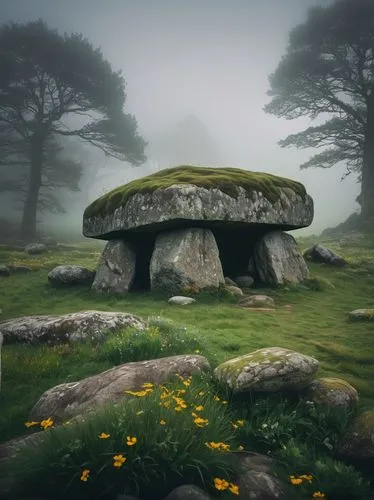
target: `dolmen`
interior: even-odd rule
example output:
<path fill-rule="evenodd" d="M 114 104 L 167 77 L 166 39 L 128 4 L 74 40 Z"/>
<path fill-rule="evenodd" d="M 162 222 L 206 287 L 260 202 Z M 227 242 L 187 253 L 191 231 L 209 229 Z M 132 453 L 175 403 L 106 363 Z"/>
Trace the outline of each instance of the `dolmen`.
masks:
<path fill-rule="evenodd" d="M 162 170 L 114 189 L 96 200 L 85 209 L 83 220 L 83 233 L 86 237 L 107 240 L 92 286 L 94 290 L 119 294 L 134 290 L 166 291 L 173 294 L 218 289 L 225 281 L 224 277 L 251 276 L 257 283 L 271 284 L 298 283 L 308 278 L 308 269 L 293 237 L 288 231 L 309 226 L 314 218 L 313 201 L 302 184 L 289 179 L 265 173 L 255 172 L 234 168 L 212 168 L 192 166 L 181 166 Z"/>

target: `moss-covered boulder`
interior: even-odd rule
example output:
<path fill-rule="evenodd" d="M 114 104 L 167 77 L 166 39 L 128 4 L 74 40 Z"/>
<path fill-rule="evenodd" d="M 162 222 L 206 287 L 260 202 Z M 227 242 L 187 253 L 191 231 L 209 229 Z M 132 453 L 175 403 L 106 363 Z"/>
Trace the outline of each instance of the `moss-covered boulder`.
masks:
<path fill-rule="evenodd" d="M 232 224 L 256 225 L 260 224 L 276 226 L 280 229 L 294 229 L 310 225 L 313 218 L 313 202 L 302 184 L 289 179 L 268 174 L 233 168 L 210 168 L 186 166 L 181 166 L 164 170 L 121 186 L 98 199 L 88 206 L 84 212 L 83 231 L 85 236 L 104 239 L 112 239 L 128 231 L 158 231 L 163 228 L 177 228 L 189 223 L 224 226 Z"/>
<path fill-rule="evenodd" d="M 320 378 L 313 381 L 307 389 L 307 393 L 308 399 L 314 401 L 317 405 L 321 405 L 331 407 L 341 407 L 347 409 L 354 408 L 358 402 L 358 393 L 356 389 L 344 380 L 336 378 L 329 378 Z"/>
<path fill-rule="evenodd" d="M 235 393 L 251 391 L 261 391 L 270 392 L 282 390 L 298 390 L 307 386 L 313 379 L 319 367 L 319 363 L 316 359 L 288 349 L 277 347 L 270 347 L 257 350 L 245 355 L 234 358 L 223 363 L 214 370 L 215 377 L 222 383 L 227 386 Z"/>
<path fill-rule="evenodd" d="M 342 440 L 338 448 L 338 452 L 342 456 L 358 459 L 367 458 L 374 459 L 374 410 L 368 410 L 354 419 L 351 426 Z"/>
<path fill-rule="evenodd" d="M 350 312 L 349 315 L 350 319 L 356 321 L 374 321 L 374 308 L 368 308 L 364 309 L 358 309 Z"/>

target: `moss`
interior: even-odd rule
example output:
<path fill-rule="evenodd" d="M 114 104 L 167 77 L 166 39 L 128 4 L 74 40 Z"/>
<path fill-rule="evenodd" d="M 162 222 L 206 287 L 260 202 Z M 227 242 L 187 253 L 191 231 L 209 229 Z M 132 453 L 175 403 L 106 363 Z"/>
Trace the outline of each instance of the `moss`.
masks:
<path fill-rule="evenodd" d="M 223 374 L 231 376 L 238 376 L 249 363 L 256 363 L 260 364 L 266 361 L 272 364 L 278 361 L 282 362 L 285 358 L 285 353 L 276 354 L 269 351 L 265 348 L 253 352 L 233 359 L 223 363 L 217 368 L 217 372 L 223 373 Z"/>
<path fill-rule="evenodd" d="M 290 188 L 305 200 L 306 191 L 303 185 L 293 180 L 265 173 L 248 171 L 236 168 L 219 168 L 180 166 L 163 170 L 121 186 L 100 197 L 87 207 L 84 214 L 85 217 L 90 217 L 109 214 L 119 207 L 125 205 L 129 198 L 136 193 L 147 193 L 152 192 L 159 188 L 166 188 L 174 184 L 191 184 L 206 188 L 217 188 L 235 199 L 238 195 L 238 186 L 242 187 L 249 195 L 253 191 L 262 192 L 265 197 L 273 203 L 279 199 L 280 193 L 280 188 Z"/>
<path fill-rule="evenodd" d="M 346 380 L 330 377 L 332 378 L 321 378 L 316 380 L 321 384 L 322 388 L 322 389 L 331 390 L 346 390 L 350 392 L 351 392 L 353 388 Z"/>

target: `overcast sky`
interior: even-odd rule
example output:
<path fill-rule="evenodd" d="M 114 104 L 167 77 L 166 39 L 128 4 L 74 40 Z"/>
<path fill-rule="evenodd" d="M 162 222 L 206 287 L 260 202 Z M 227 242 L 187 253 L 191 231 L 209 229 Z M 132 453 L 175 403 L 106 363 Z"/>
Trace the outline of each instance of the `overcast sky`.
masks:
<path fill-rule="evenodd" d="M 105 56 L 115 69 L 122 69 L 127 83 L 127 111 L 136 114 L 141 132 L 149 141 L 153 134 L 190 114 L 196 115 L 206 126 L 223 151 L 229 165 L 257 171 L 264 171 L 293 178 L 304 183 L 315 201 L 315 220 L 309 232 L 318 232 L 325 227 L 338 224 L 358 207 L 354 200 L 360 189 L 354 178 L 339 182 L 344 170 L 337 168 L 327 170 L 317 169 L 300 171 L 298 166 L 311 156 L 314 152 L 282 149 L 276 144 L 278 140 L 309 125 L 308 119 L 288 121 L 267 115 L 261 110 L 267 101 L 268 75 L 275 70 L 286 49 L 290 29 L 305 20 L 308 7 L 317 4 L 328 4 L 327 0 L 10 0 L 0 0 L 0 22 L 12 21 L 22 22 L 42 18 L 61 32 L 81 32 L 96 46 L 100 46 Z"/>

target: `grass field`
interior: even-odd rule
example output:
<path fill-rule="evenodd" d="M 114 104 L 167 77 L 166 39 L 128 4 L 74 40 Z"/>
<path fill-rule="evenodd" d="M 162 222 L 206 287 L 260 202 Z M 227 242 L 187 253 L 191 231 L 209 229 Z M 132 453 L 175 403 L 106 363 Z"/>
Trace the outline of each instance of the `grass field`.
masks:
<path fill-rule="evenodd" d="M 32 267 L 34 271 L 0 279 L 1 320 L 30 314 L 58 314 L 89 309 L 130 312 L 142 317 L 159 316 L 172 319 L 192 330 L 206 343 L 212 363 L 218 363 L 261 347 L 274 346 L 287 347 L 315 357 L 321 362 L 320 375 L 344 378 L 359 390 L 361 408 L 374 407 L 374 323 L 352 322 L 348 319 L 348 312 L 354 309 L 374 306 L 374 237 L 348 242 L 342 247 L 335 241 L 324 242 L 350 261 L 351 266 L 346 269 L 333 269 L 316 263 L 309 266 L 313 277 L 321 279 L 323 290 L 313 290 L 300 286 L 276 289 L 262 289 L 261 292 L 276 298 L 277 312 L 255 312 L 240 308 L 236 303 L 222 297 L 202 296 L 194 305 L 187 307 L 174 307 L 167 304 L 167 297 L 145 293 L 130 294 L 120 298 L 97 295 L 84 286 L 64 290 L 51 288 L 47 281 L 47 273 L 57 264 L 79 264 L 95 269 L 103 246 L 102 243 L 90 242 L 63 247 L 40 256 L 31 257 L 23 252 L 4 245 L 0 247 L 0 263 L 18 263 Z M 109 368 L 110 362 L 98 360 L 97 351 L 86 344 L 65 349 L 4 344 L 2 354 L 2 387 L 0 393 L 0 442 L 24 433 L 28 412 L 45 390 L 60 383 L 76 380 Z M 312 241 L 302 238 L 300 245 L 304 250 Z"/>

